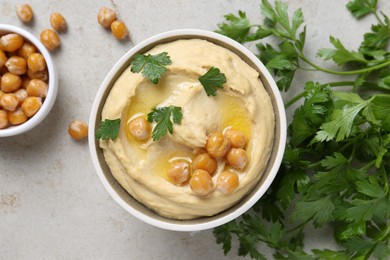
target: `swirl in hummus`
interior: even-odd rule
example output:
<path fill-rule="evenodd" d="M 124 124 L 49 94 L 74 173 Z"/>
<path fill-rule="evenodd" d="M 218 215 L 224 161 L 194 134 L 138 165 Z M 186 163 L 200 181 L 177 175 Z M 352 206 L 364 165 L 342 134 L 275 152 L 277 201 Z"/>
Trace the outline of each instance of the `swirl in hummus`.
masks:
<path fill-rule="evenodd" d="M 163 216 L 175 219 L 192 219 L 204 216 L 212 216 L 232 206 L 253 189 L 260 179 L 268 161 L 274 137 L 274 113 L 271 101 L 259 78 L 259 73 L 230 50 L 201 39 L 183 39 L 156 46 L 147 53 L 153 55 L 163 52 L 167 52 L 172 62 L 158 84 L 154 85 L 140 73 L 133 73 L 127 68 L 115 83 L 105 103 L 102 113 L 102 120 L 121 118 L 121 124 L 118 137 L 114 140 L 101 140 L 100 145 L 103 150 L 106 161 L 114 177 L 127 192 L 141 203 Z M 185 160 L 191 163 L 195 156 L 193 151 L 205 146 L 208 136 L 214 132 L 221 132 L 228 127 L 242 132 L 247 138 L 246 149 L 248 161 L 243 171 L 230 168 L 225 158 L 217 159 L 217 169 L 212 178 L 215 187 L 218 176 L 226 169 L 236 173 L 239 179 L 239 186 L 231 193 L 223 193 L 216 189 L 205 196 L 199 196 L 192 191 L 188 184 L 174 185 L 166 175 L 171 161 L 176 159 Z M 183 116 L 180 124 L 174 124 L 172 133 L 156 142 L 150 138 L 144 141 L 136 140 L 129 132 L 127 122 L 137 116 L 147 115 L 154 107 L 162 107 L 171 105 L 181 107 Z M 225 74 L 227 82 L 218 91 L 216 96 L 207 96 L 205 91 L 198 78 L 206 73 L 209 68 L 215 66 Z"/>

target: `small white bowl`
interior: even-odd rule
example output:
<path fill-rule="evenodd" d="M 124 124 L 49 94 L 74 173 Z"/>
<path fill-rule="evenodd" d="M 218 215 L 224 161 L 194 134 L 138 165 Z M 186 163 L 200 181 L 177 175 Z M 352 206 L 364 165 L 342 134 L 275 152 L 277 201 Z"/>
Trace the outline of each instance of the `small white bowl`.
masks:
<path fill-rule="evenodd" d="M 58 90 L 58 78 L 56 68 L 51 56 L 48 51 L 38 38 L 33 35 L 27 31 L 21 28 L 11 25 L 4 24 L 0 24 L 0 36 L 10 33 L 16 33 L 22 36 L 28 42 L 32 43 L 39 51 L 43 55 L 45 59 L 48 71 L 48 92 L 46 97 L 39 111 L 32 117 L 22 124 L 14 126 L 10 126 L 4 129 L 0 129 L 0 137 L 5 137 L 12 136 L 24 133 L 32 129 L 44 120 L 52 108 L 56 99 L 57 94 Z"/>
<path fill-rule="evenodd" d="M 193 29 L 184 29 L 161 33 L 138 44 L 126 53 L 114 66 L 107 75 L 98 91 L 97 95 L 94 101 L 90 117 L 89 126 L 89 143 L 92 160 L 98 175 L 105 188 L 116 202 L 135 217 L 151 225 L 164 229 L 178 231 L 198 231 L 212 228 L 226 223 L 240 216 L 254 205 L 263 195 L 269 187 L 274 179 L 280 166 L 284 152 L 286 139 L 286 118 L 283 102 L 276 84 L 267 69 L 254 54 L 242 45 L 231 39 L 219 34 L 213 32 Z M 196 38 L 204 39 L 228 49 L 234 52 L 255 69 L 259 72 L 261 80 L 271 99 L 275 115 L 275 137 L 270 159 L 261 179 L 251 192 L 232 207 L 224 211 L 213 216 L 199 218 L 191 220 L 176 220 L 163 217 L 141 204 L 122 188 L 112 175 L 105 161 L 103 153 L 99 145 L 99 141 L 95 139 L 96 130 L 101 121 L 101 112 L 107 97 L 111 89 L 115 82 L 125 69 L 129 67 L 132 57 L 138 53 L 144 53 L 159 44 L 169 42 L 180 39 L 191 39 Z"/>

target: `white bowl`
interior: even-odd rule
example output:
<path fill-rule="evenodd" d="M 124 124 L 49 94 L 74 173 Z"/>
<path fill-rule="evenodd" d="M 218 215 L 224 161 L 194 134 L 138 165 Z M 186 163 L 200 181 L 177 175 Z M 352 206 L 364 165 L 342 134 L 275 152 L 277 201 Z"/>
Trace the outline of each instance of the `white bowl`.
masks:
<path fill-rule="evenodd" d="M 184 29 L 162 33 L 148 39 L 138 44 L 126 53 L 113 67 L 103 81 L 94 101 L 90 117 L 89 126 L 89 143 L 92 160 L 98 175 L 105 188 L 116 202 L 126 210 L 137 218 L 151 225 L 164 229 L 178 231 L 196 231 L 213 228 L 226 223 L 240 216 L 254 205 L 263 195 L 269 187 L 274 179 L 280 166 L 285 147 L 286 137 L 286 117 L 283 102 L 279 91 L 275 82 L 266 68 L 253 53 L 242 45 L 231 39 L 219 34 L 213 32 L 193 29 Z M 95 132 L 101 121 L 101 112 L 107 96 L 115 82 L 125 69 L 129 67 L 132 57 L 138 53 L 144 53 L 159 44 L 173 41 L 179 39 L 189 39 L 196 38 L 204 39 L 226 48 L 234 52 L 260 73 L 260 78 L 264 86 L 271 98 L 275 115 L 275 137 L 273 147 L 269 161 L 262 178 L 252 191 L 234 206 L 216 215 L 210 217 L 206 217 L 190 220 L 176 220 L 163 217 L 141 204 L 122 188 L 112 175 L 104 159 L 103 153 L 99 145 L 99 141 L 95 139 Z"/>
<path fill-rule="evenodd" d="M 22 36 L 27 41 L 33 44 L 39 51 L 43 55 L 45 59 L 48 71 L 48 92 L 46 97 L 39 111 L 32 117 L 23 124 L 14 126 L 10 126 L 4 129 L 0 129 L 0 137 L 12 136 L 24 133 L 32 129 L 44 120 L 49 113 L 53 106 L 57 95 L 58 89 L 58 78 L 56 68 L 51 56 L 48 51 L 42 43 L 33 35 L 27 31 L 21 28 L 11 25 L 4 24 L 0 24 L 0 36 L 5 34 L 12 33 L 16 33 Z"/>

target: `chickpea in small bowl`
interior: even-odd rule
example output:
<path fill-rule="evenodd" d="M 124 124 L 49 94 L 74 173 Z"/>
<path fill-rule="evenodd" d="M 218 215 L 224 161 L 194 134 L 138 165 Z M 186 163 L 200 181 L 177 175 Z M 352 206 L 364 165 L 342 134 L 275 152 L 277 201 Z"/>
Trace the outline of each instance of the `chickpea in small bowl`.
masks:
<path fill-rule="evenodd" d="M 58 88 L 58 81 L 56 69 L 50 54 L 41 42 L 37 38 L 27 31 L 18 27 L 10 25 L 0 24 L 0 137 L 12 136 L 20 134 L 30 130 L 43 121 L 50 111 L 55 101 Z"/>

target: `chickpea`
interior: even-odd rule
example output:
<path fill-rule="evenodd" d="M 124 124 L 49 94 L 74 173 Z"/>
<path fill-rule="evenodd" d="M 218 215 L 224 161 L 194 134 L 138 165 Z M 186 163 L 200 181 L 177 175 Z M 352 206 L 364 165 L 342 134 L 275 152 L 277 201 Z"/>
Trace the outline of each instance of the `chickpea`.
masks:
<path fill-rule="evenodd" d="M 4 129 L 4 128 L 8 127 L 9 124 L 7 112 L 4 110 L 0 110 L 0 129 Z"/>
<path fill-rule="evenodd" d="M 0 90 L 0 102 L 5 93 L 4 92 Z M 0 104 L 0 109 L 1 107 L 1 102 Z"/>
<path fill-rule="evenodd" d="M 27 60 L 27 65 L 29 69 L 33 72 L 35 72 L 42 71 L 46 69 L 46 63 L 44 58 L 42 54 L 38 53 L 34 53 L 30 55 Z"/>
<path fill-rule="evenodd" d="M 182 184 L 188 180 L 190 176 L 190 168 L 189 163 L 182 161 L 176 161 L 174 162 L 173 162 L 168 170 L 167 175 L 170 181 L 176 185 L 178 185 Z"/>
<path fill-rule="evenodd" d="M 17 107 L 19 103 L 19 101 L 16 95 L 17 94 L 11 93 L 7 93 L 3 95 L 0 101 L 1 106 L 5 109 L 9 111 L 14 111 Z"/>
<path fill-rule="evenodd" d="M 27 117 L 31 117 L 37 113 L 42 106 L 42 99 L 39 97 L 27 97 L 23 102 L 21 106 L 21 107 L 23 111 Z"/>
<path fill-rule="evenodd" d="M 209 173 L 206 171 L 199 169 L 195 170 L 190 180 L 190 187 L 193 192 L 197 195 L 202 196 L 204 196 L 208 194 L 213 190 L 214 186 L 212 179 Z"/>
<path fill-rule="evenodd" d="M 98 13 L 97 19 L 99 24 L 106 28 L 109 28 L 111 25 L 116 19 L 116 15 L 115 11 L 111 9 L 106 7 L 101 7 Z"/>
<path fill-rule="evenodd" d="M 13 111 L 8 111 L 7 114 L 9 122 L 12 125 L 18 125 L 23 123 L 27 121 L 27 117 L 24 113 L 20 107 Z"/>
<path fill-rule="evenodd" d="M 192 154 L 196 156 L 197 156 L 203 153 L 207 153 L 206 149 L 202 147 L 197 147 L 193 149 Z"/>
<path fill-rule="evenodd" d="M 26 89 L 28 96 L 42 97 L 46 97 L 48 90 L 48 85 L 43 81 L 39 79 L 32 79 L 27 86 Z"/>
<path fill-rule="evenodd" d="M 230 149 L 227 155 L 227 160 L 230 166 L 231 166 L 236 169 L 240 170 L 244 169 L 247 164 L 248 160 L 248 158 L 247 154 L 245 150 L 241 148 L 233 148 L 231 149 Z"/>
<path fill-rule="evenodd" d="M 39 79 L 46 82 L 48 81 L 48 74 L 47 70 L 39 71 L 35 72 L 31 71 L 33 70 L 27 69 L 27 76 L 31 79 Z"/>
<path fill-rule="evenodd" d="M 237 188 L 239 184 L 239 180 L 238 175 L 232 172 L 228 171 L 224 171 L 218 176 L 217 183 L 217 190 L 224 194 L 228 194 L 234 192 Z"/>
<path fill-rule="evenodd" d="M 81 140 L 87 137 L 88 135 L 88 125 L 84 122 L 77 120 L 73 120 L 70 124 L 68 128 L 68 133 L 73 139 L 77 140 Z"/>
<path fill-rule="evenodd" d="M 117 21 L 112 22 L 111 25 L 111 31 L 114 36 L 119 40 L 122 40 L 126 38 L 129 34 L 128 30 L 125 24 L 121 21 L 115 20 Z"/>
<path fill-rule="evenodd" d="M 50 15 L 50 21 L 52 28 L 56 30 L 57 31 L 65 30 L 67 26 L 67 24 L 65 19 L 62 14 L 61 14 L 57 12 Z"/>
<path fill-rule="evenodd" d="M 29 56 L 37 51 L 36 47 L 33 45 L 27 42 L 25 42 L 21 48 L 17 51 L 18 56 L 22 57 L 27 60 Z"/>
<path fill-rule="evenodd" d="M 23 102 L 28 96 L 27 91 L 25 89 L 21 88 L 14 92 L 14 95 L 15 93 L 19 101 L 19 105 L 21 105 Z"/>
<path fill-rule="evenodd" d="M 27 63 L 25 59 L 21 57 L 17 56 L 11 56 L 7 61 L 5 65 L 10 73 L 12 73 L 16 75 L 22 75 L 26 73 L 27 71 Z"/>
<path fill-rule="evenodd" d="M 223 136 L 221 132 L 215 132 L 210 135 L 207 140 L 206 145 L 206 149 L 210 156 L 211 156 L 216 159 L 221 158 L 229 151 L 231 145 L 229 140 Z"/>
<path fill-rule="evenodd" d="M 12 92 L 14 92 L 20 88 L 22 81 L 20 77 L 20 76 L 12 74 L 13 73 L 7 72 L 1 78 L 1 89 L 2 91 L 7 93 Z"/>
<path fill-rule="evenodd" d="M 60 46 L 60 39 L 57 33 L 53 30 L 49 29 L 44 29 L 40 34 L 40 40 L 45 46 L 48 50 L 52 50 Z"/>
<path fill-rule="evenodd" d="M 244 148 L 246 144 L 247 140 L 245 135 L 241 132 L 236 130 L 230 129 L 228 129 L 224 134 L 227 139 L 231 142 L 232 147 L 239 148 Z"/>
<path fill-rule="evenodd" d="M 150 137 L 150 133 L 151 131 L 150 126 L 146 119 L 142 117 L 139 117 L 132 120 L 128 123 L 128 129 L 130 133 L 134 138 L 138 140 L 142 140 L 142 141 L 147 139 Z"/>
<path fill-rule="evenodd" d="M 31 78 L 27 76 L 23 76 L 25 77 L 22 77 L 22 81 L 21 88 L 26 89 L 27 86 L 31 80 Z"/>
<path fill-rule="evenodd" d="M 0 68 L 4 66 L 8 59 L 8 58 L 4 52 L 5 51 L 0 50 Z"/>
<path fill-rule="evenodd" d="M 215 159 L 211 158 L 209 154 L 205 153 L 204 153 L 195 157 L 193 161 L 193 170 L 195 170 L 199 169 L 207 171 L 209 174 L 213 174 L 215 171 L 217 167 L 217 163 Z"/>
<path fill-rule="evenodd" d="M 29 22 L 32 20 L 33 16 L 33 11 L 30 5 L 26 4 L 17 4 L 16 7 L 16 13 L 20 20 L 24 22 Z"/>
<path fill-rule="evenodd" d="M 23 46 L 24 42 L 24 41 L 23 37 L 19 35 L 14 33 L 10 33 L 10 34 L 3 35 L 0 39 L 0 49 L 4 51 L 11 52 L 13 52 L 17 50 Z"/>

